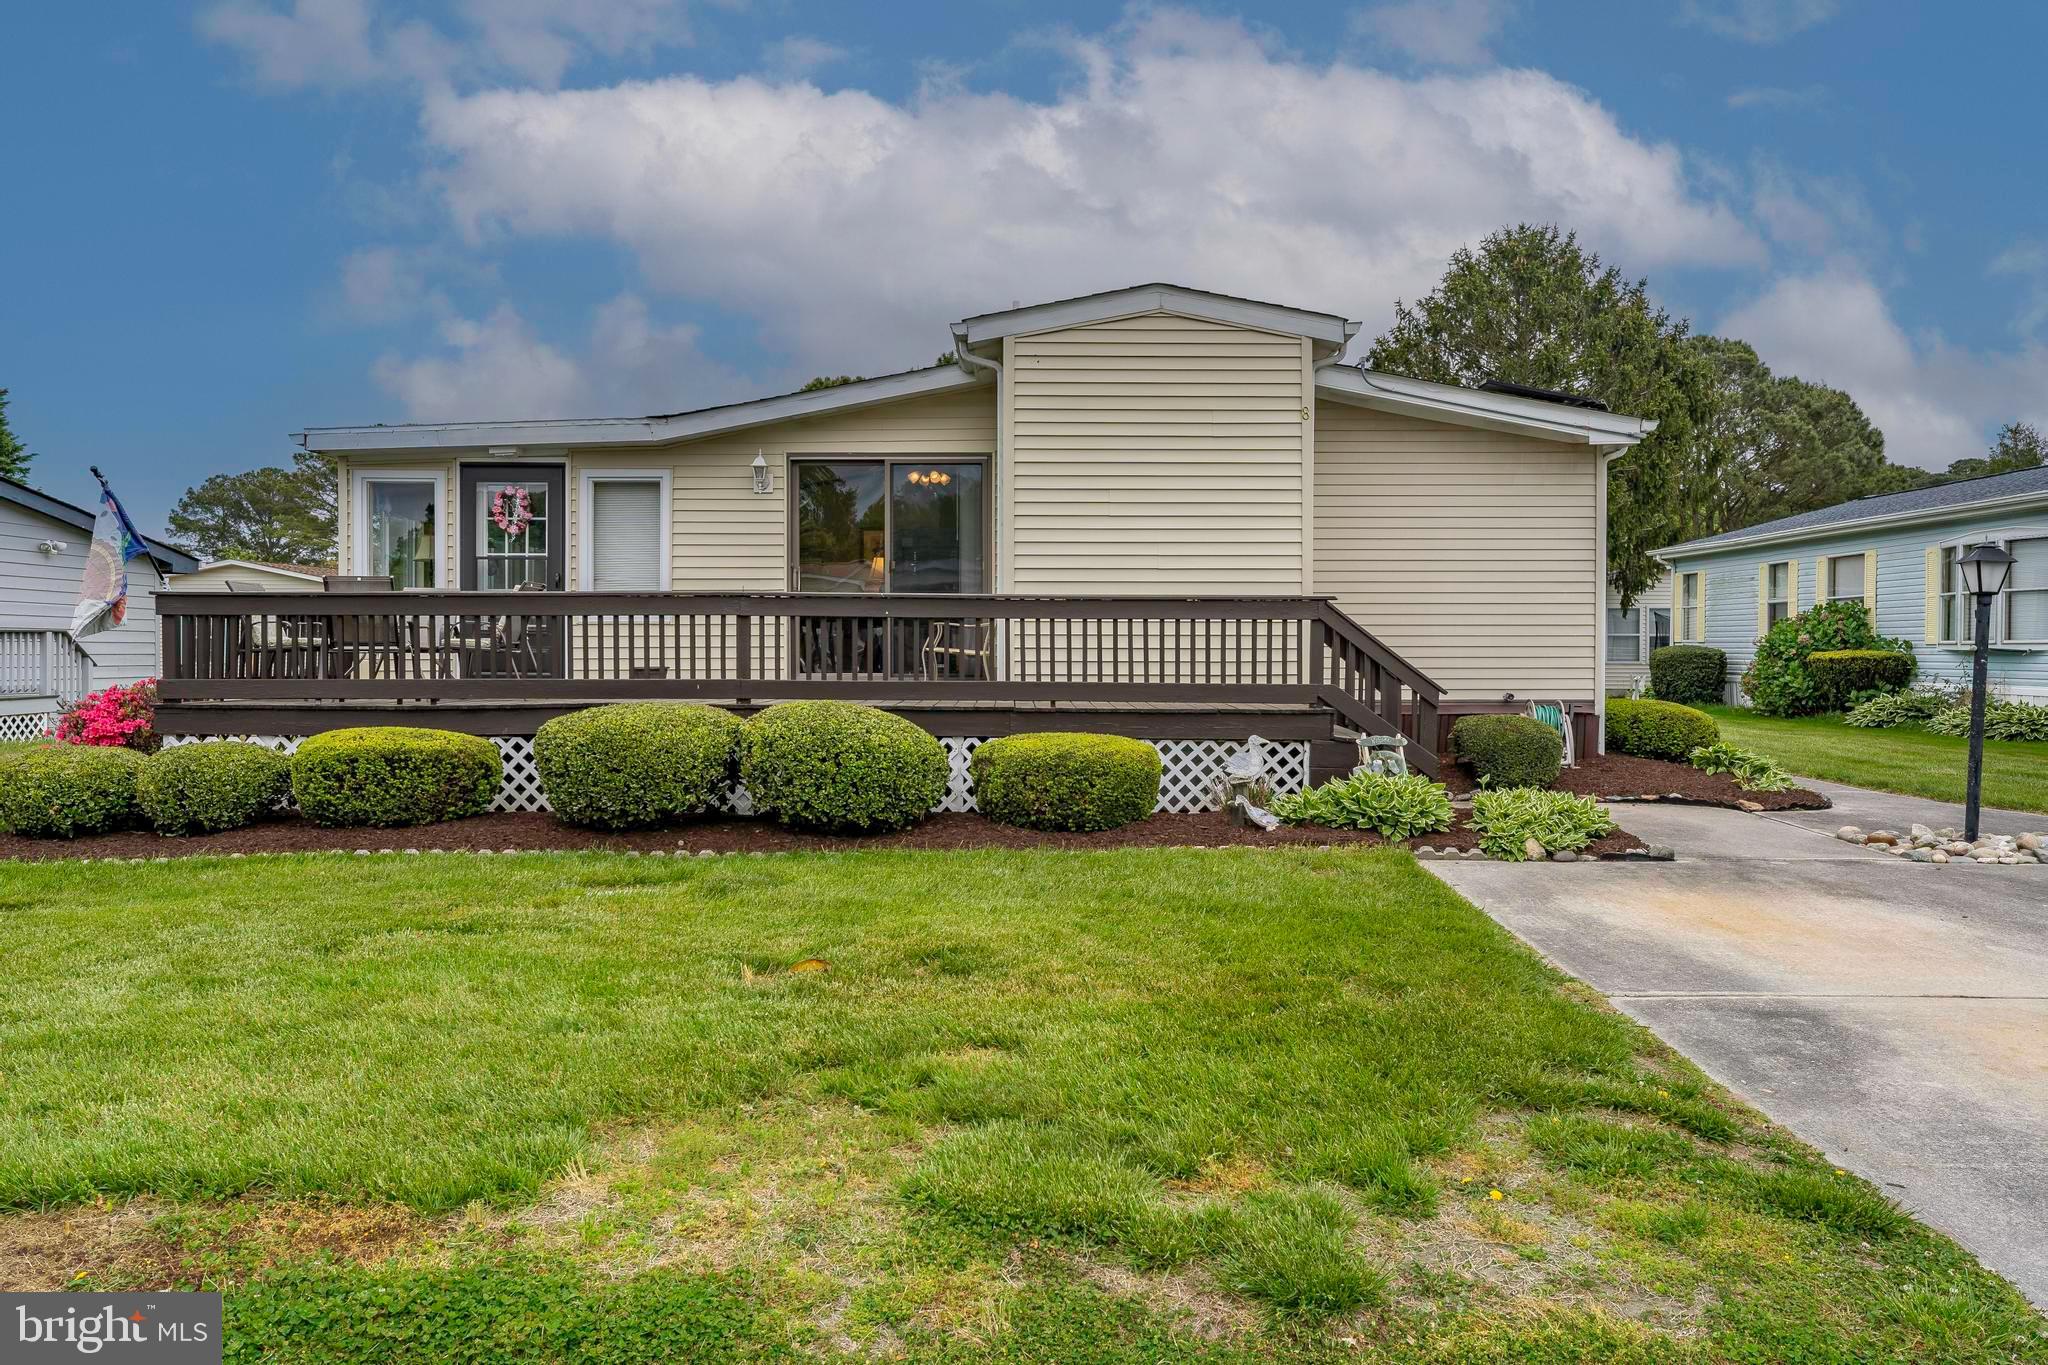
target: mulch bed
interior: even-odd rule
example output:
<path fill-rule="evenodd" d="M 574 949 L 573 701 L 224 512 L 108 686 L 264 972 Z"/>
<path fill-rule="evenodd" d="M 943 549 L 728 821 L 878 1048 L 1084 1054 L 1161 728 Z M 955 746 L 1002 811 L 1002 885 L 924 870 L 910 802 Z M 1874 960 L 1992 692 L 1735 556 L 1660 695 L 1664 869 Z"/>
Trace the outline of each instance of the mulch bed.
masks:
<path fill-rule="evenodd" d="M 1736 808 L 1740 802 L 1749 801 L 1767 811 L 1829 808 L 1830 801 L 1818 792 L 1796 787 L 1780 792 L 1744 791 L 1729 774 L 1706 774 L 1688 764 L 1609 753 L 1583 756 L 1576 766 L 1565 769 L 1553 786 L 1559 790 L 1611 801 L 1661 800 Z M 1462 765 L 1448 764 L 1445 769 L 1445 785 L 1454 795 L 1469 793 L 1477 788 L 1471 774 Z"/>
<path fill-rule="evenodd" d="M 147 832 L 126 832 L 55 841 L 0 834 L 0 859 L 154 858 L 268 853 L 382 851 L 601 851 L 679 854 L 813 852 L 864 850 L 946 850 L 992 848 L 1085 850 L 1130 847 L 1326 847 L 1386 843 L 1371 833 L 1307 827 L 1286 827 L 1270 832 L 1231 826 L 1222 813 L 1160 814 L 1116 830 L 1085 834 L 1042 833 L 994 823 L 975 815 L 940 814 L 895 835 L 832 837 L 795 833 L 765 821 L 712 820 L 651 831 L 607 834 L 568 826 L 543 813 L 502 813 L 406 829 L 325 829 L 295 816 L 213 835 L 171 838 Z M 1476 848 L 1477 838 L 1461 818 L 1458 829 L 1405 841 L 1408 847 Z M 1644 847 L 1634 836 L 1616 832 L 1595 843 L 1589 855 Z"/>

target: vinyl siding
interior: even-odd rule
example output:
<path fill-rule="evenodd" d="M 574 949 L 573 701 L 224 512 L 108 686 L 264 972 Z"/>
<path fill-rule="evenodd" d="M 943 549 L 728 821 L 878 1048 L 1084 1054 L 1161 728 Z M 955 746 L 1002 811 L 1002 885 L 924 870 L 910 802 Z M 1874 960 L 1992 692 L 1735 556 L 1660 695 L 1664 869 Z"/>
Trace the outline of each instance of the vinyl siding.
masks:
<path fill-rule="evenodd" d="M 69 630 L 82 581 L 90 533 L 11 503 L 0 502 L 0 629 Z M 159 639 L 153 594 L 162 584 L 153 563 L 145 557 L 128 563 L 129 605 L 122 625 L 87 637 L 79 643 L 93 661 L 91 684 L 94 688 L 135 682 L 157 674 Z M 65 549 L 47 555 L 36 547 L 47 540 L 63 542 Z"/>
<path fill-rule="evenodd" d="M 1494 700 L 1510 690 L 1520 698 L 1590 699 L 1599 695 L 1597 654 L 1604 623 L 1598 582 L 1605 561 L 1599 526 L 1600 459 L 1591 448 L 1438 423 L 1325 401 L 1316 408 L 1314 471 L 1314 584 L 1368 629 L 1435 678 L 1451 699 Z"/>
<path fill-rule="evenodd" d="M 1295 594 L 1307 588 L 1307 426 L 1303 410 L 1311 391 L 1303 339 L 1163 313 L 1153 313 L 1011 339 L 1004 378 L 1011 431 L 1001 524 L 1007 529 L 1006 592 Z"/>
<path fill-rule="evenodd" d="M 266 591 L 283 592 L 322 591 L 322 584 L 316 579 L 311 581 L 264 567 L 228 566 L 209 566 L 193 572 L 173 575 L 166 587 L 178 591 L 229 591 L 228 581 L 261 584 Z"/>
<path fill-rule="evenodd" d="M 1970 650 L 1926 643 L 1927 550 L 1976 532 L 2048 535 L 2048 512 L 2037 510 L 2030 513 L 1961 515 L 1922 525 L 1836 533 L 1772 545 L 1674 558 L 1674 569 L 1705 572 L 1708 585 L 1707 644 L 1727 651 L 1732 700 L 1741 700 L 1737 679 L 1755 656 L 1759 565 L 1787 560 L 1798 562 L 1798 609 L 1807 610 L 1825 595 L 1825 580 L 1817 571 L 1817 562 L 1836 555 L 1875 554 L 1876 623 L 1880 633 L 1913 643 L 1922 679 L 1967 685 L 1971 663 Z M 1989 660 L 1991 681 L 1996 690 L 2038 700 L 2048 700 L 2048 648 L 1993 648 Z"/>

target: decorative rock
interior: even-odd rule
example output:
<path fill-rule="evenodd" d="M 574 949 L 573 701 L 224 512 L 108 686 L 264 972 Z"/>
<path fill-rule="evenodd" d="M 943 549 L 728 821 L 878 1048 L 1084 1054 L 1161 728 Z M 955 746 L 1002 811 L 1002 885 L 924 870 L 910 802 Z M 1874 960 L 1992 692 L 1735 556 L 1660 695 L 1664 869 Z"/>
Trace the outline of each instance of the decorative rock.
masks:
<path fill-rule="evenodd" d="M 1945 864 L 1950 861 L 1950 855 L 1939 849 L 1931 851 L 1927 860 L 1932 863 Z"/>
<path fill-rule="evenodd" d="M 1744 799 L 1736 801 L 1737 807 L 1747 812 L 1756 813 L 1762 812 L 1765 808 L 1762 804 L 1749 800 Z"/>
<path fill-rule="evenodd" d="M 1663 799 L 1655 794 L 1641 794 L 1639 800 L 1646 802 L 1655 802 Z"/>
<path fill-rule="evenodd" d="M 1864 839 L 1864 831 L 1854 825 L 1846 825 L 1839 828 L 1836 832 L 1836 837 L 1841 840 L 1854 843 L 1861 843 Z"/>
<path fill-rule="evenodd" d="M 1523 851 L 1526 857 L 1531 860 L 1541 860 L 1547 855 L 1544 845 L 1532 836 L 1524 840 Z"/>
<path fill-rule="evenodd" d="M 1943 845 L 1943 850 L 1950 855 L 1959 856 L 1966 856 L 1970 854 L 1973 846 L 1967 842 L 1956 839 Z"/>
<path fill-rule="evenodd" d="M 2018 836 L 2016 843 L 2020 849 L 2038 853 L 2048 841 L 2042 833 L 2024 833 Z"/>
<path fill-rule="evenodd" d="M 1997 863 L 2004 865 L 2016 865 L 2019 861 L 2017 853 L 2004 853 L 1997 856 Z"/>
<path fill-rule="evenodd" d="M 1551 861 L 1561 863 L 1573 863 L 1579 860 L 1579 855 L 1571 850 L 1559 850 L 1551 855 Z"/>
<path fill-rule="evenodd" d="M 1935 861 L 1937 857 L 1945 858 L 1946 857 L 1928 848 L 1917 847 L 1910 850 L 1907 855 L 1912 862 L 1927 863 Z"/>
<path fill-rule="evenodd" d="M 1865 836 L 1864 842 L 1869 845 L 1883 845 L 1896 844 L 1899 840 L 1897 834 L 1891 831 L 1879 830 L 1872 832 Z"/>
<path fill-rule="evenodd" d="M 1923 839 L 1932 840 L 1935 836 L 1934 830 L 1928 826 L 1917 822 L 1910 825 L 1909 830 L 1910 835 L 1916 843 Z"/>
<path fill-rule="evenodd" d="M 2043 861 L 2041 854 L 2033 850 L 2022 849 L 2015 856 L 2020 863 L 2039 863 Z"/>

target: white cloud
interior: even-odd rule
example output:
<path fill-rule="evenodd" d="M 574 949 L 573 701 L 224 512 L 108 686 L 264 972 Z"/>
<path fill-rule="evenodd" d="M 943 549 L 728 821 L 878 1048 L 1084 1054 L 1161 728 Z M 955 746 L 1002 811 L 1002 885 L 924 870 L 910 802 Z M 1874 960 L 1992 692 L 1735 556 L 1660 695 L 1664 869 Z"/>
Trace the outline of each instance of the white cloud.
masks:
<path fill-rule="evenodd" d="M 1681 10 L 1681 20 L 1725 37 L 1760 45 L 1774 44 L 1832 18 L 1840 7 L 1839 0 L 1686 0 Z"/>
<path fill-rule="evenodd" d="M 1816 108 L 1826 103 L 1830 93 L 1826 86 L 1816 84 L 1797 88 L 1779 87 L 1751 87 L 1735 90 L 1726 97 L 1725 104 L 1732 109 L 1771 109 Z"/>
<path fill-rule="evenodd" d="M 702 354 L 695 325 L 656 326 L 642 298 L 624 293 L 601 306 L 594 312 L 587 343 L 578 355 L 543 340 L 509 302 L 480 319 L 449 315 L 439 326 L 440 351 L 408 358 L 393 351 L 379 359 L 372 370 L 375 381 L 401 403 L 409 420 L 520 419 L 677 411 L 753 394 L 751 382 Z"/>
<path fill-rule="evenodd" d="M 1759 156 L 1753 160 L 1750 177 L 1753 216 L 1773 240 L 1811 257 L 1826 256 L 1842 246 L 1868 247 L 1882 239 L 1882 228 L 1859 188 L 1853 181 L 1791 170 L 1773 157 Z"/>
<path fill-rule="evenodd" d="M 2048 325 L 2048 242 L 2034 239 L 2020 239 L 1991 261 L 1989 274 L 2015 277 L 2022 282 L 2026 294 L 2014 323 L 2015 330 L 2025 337 L 2034 338 Z"/>
<path fill-rule="evenodd" d="M 808 78 L 823 68 L 842 62 L 849 56 L 847 49 L 808 35 L 790 35 L 766 46 L 762 56 L 762 68 L 768 75 L 785 81 Z"/>
<path fill-rule="evenodd" d="M 447 207 L 470 239 L 589 236 L 629 248 L 652 287 L 758 318 L 764 341 L 817 368 L 876 370 L 928 358 L 947 320 L 994 306 L 1161 278 L 1385 319 L 1393 299 L 1427 290 L 1451 250 L 1515 220 L 1563 222 L 1631 271 L 1669 264 L 1756 265 L 1764 245 L 1726 204 L 1700 195 L 1677 148 L 1632 138 L 1585 92 L 1527 71 L 1406 79 L 1347 65 L 1311 66 L 1269 52 L 1242 29 L 1167 12 L 1145 16 L 1109 43 L 1076 42 L 1077 83 L 1046 103 L 934 85 L 906 103 L 744 77 L 719 82 L 681 76 L 602 89 L 431 95 L 422 122 Z"/>
<path fill-rule="evenodd" d="M 375 0 L 295 0 L 284 10 L 267 0 L 219 0 L 199 14 L 198 27 L 205 37 L 241 52 L 258 82 L 280 88 L 338 88 L 387 82 L 415 82 L 436 86 L 450 81 L 508 77 L 545 86 L 557 85 L 566 71 L 584 56 L 646 56 L 658 47 L 690 41 L 682 0 L 459 0 L 460 30 L 453 36 L 423 21 L 386 19 Z"/>
<path fill-rule="evenodd" d="M 1463 67 L 1489 65 L 1495 60 L 1491 45 L 1517 7 L 1517 0 L 1394 0 L 1356 11 L 1350 18 L 1351 32 L 1421 64 Z"/>
<path fill-rule="evenodd" d="M 2013 419 L 2048 420 L 2048 348 L 2032 344 L 2012 352 L 1978 352 L 1952 345 L 1935 332 L 1913 338 L 1896 322 L 1875 283 L 1851 266 L 1835 266 L 1816 273 L 1779 278 L 1760 295 L 1723 318 L 1716 332 L 1748 340 L 1774 370 L 1842 388 L 1851 394 L 1885 434 L 1887 454 L 1895 461 L 1938 469 L 1961 457 L 1980 454 L 1995 427 Z"/>

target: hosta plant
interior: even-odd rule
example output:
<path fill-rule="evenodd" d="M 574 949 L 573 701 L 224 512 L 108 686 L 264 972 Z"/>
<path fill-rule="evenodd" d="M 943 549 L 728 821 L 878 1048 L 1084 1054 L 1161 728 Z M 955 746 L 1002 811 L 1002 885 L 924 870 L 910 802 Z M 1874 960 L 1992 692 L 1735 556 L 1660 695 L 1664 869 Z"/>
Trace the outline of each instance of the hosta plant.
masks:
<path fill-rule="evenodd" d="M 1986 703 L 1984 734 L 1988 740 L 2048 742 L 2048 706 L 2018 701 L 1988 699 Z M 1961 737 L 1969 735 L 1971 718 L 1969 704 L 1960 704 L 1942 710 L 1927 722 L 1927 729 L 1936 734 Z"/>
<path fill-rule="evenodd" d="M 1616 828 L 1605 810 L 1591 799 L 1559 791 L 1531 788 L 1510 788 L 1475 792 L 1472 805 L 1472 823 L 1480 835 L 1480 848 L 1489 856 L 1508 861 L 1525 860 L 1527 840 L 1534 839 L 1546 853 L 1577 851 Z"/>
<path fill-rule="evenodd" d="M 1796 785 L 1773 758 L 1723 742 L 1694 748 L 1688 756 L 1692 767 L 1710 774 L 1727 774 L 1733 776 L 1739 786 L 1746 790 L 1768 792 L 1784 791 Z"/>
<path fill-rule="evenodd" d="M 1447 831 L 1452 825 L 1452 805 L 1444 787 L 1418 774 L 1384 775 L 1365 773 L 1332 780 L 1315 788 L 1276 798 L 1273 812 L 1288 824 L 1311 824 L 1332 828 L 1370 830 L 1390 839 Z"/>

